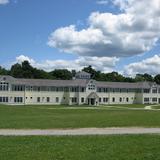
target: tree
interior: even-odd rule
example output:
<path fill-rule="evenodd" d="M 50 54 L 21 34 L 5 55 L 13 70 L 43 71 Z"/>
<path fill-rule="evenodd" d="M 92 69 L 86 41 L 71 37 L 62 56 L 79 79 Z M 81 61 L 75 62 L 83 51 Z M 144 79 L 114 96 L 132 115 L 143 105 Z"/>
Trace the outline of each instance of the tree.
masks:
<path fill-rule="evenodd" d="M 4 68 L 3 69 L 0 65 L 0 75 L 8 75 L 9 73 L 9 71 Z"/>
<path fill-rule="evenodd" d="M 23 73 L 22 66 L 19 64 L 17 63 L 11 66 L 10 75 L 16 78 L 25 78 L 23 77 Z"/>
<path fill-rule="evenodd" d="M 97 71 L 95 69 L 94 70 L 90 64 L 88 67 L 85 67 L 81 70 L 91 74 L 91 77 L 95 79 L 96 73 Z"/>
<path fill-rule="evenodd" d="M 145 73 L 143 76 L 145 80 L 145 81 L 149 81 L 152 82 L 154 80 L 152 76 L 152 75 Z"/>
<path fill-rule="evenodd" d="M 158 84 L 160 84 L 160 74 L 159 74 L 154 77 L 154 81 Z"/>
<path fill-rule="evenodd" d="M 65 79 L 63 80 L 68 80 L 72 79 L 72 73 L 66 69 L 57 69 L 55 70 L 51 72 L 50 71 L 50 75 L 56 79 L 63 79 L 61 80 Z"/>
<path fill-rule="evenodd" d="M 152 82 L 153 81 L 153 77 L 150 75 L 146 73 L 144 74 L 137 74 L 135 78 L 135 81 L 139 82 L 142 81 L 148 81 Z"/>
<path fill-rule="evenodd" d="M 34 73 L 33 72 L 34 68 L 32 67 L 28 61 L 24 61 L 23 63 L 22 61 L 22 65 L 23 77 L 26 78 L 34 78 Z"/>

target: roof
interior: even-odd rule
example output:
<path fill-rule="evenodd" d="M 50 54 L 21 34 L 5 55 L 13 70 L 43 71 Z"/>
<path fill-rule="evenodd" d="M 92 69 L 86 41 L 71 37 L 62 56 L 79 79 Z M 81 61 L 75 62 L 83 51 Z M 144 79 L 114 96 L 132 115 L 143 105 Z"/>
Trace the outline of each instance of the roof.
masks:
<path fill-rule="evenodd" d="M 5 81 L 12 84 L 34 86 L 56 86 L 60 87 L 73 86 L 80 86 L 85 87 L 88 83 L 91 80 L 84 79 L 66 80 L 58 80 L 40 79 L 29 79 L 15 78 L 11 76 L 0 76 L 0 81 Z M 153 82 L 138 82 L 134 83 L 122 82 L 111 82 L 95 81 L 96 86 L 98 87 L 115 88 L 138 88 L 150 88 L 155 86 L 160 88 L 160 86 Z"/>
<path fill-rule="evenodd" d="M 134 88 L 138 88 L 136 89 L 141 88 L 150 88 L 155 85 L 158 87 L 160 87 L 160 86 L 153 82 L 131 82 L 133 83 L 125 82 L 109 82 L 97 81 L 96 84 L 98 87 L 114 88 L 132 88 L 130 89 Z"/>
<path fill-rule="evenodd" d="M 0 81 L 2 81 L 5 77 L 5 81 L 10 83 L 12 84 L 23 85 L 38 86 L 63 86 L 61 87 L 70 86 L 86 86 L 86 85 L 88 82 L 88 80 L 83 79 L 67 80 L 57 80 L 41 79 L 28 79 L 18 78 L 14 78 L 10 76 L 0 76 Z"/>
<path fill-rule="evenodd" d="M 88 98 L 99 98 L 99 96 L 94 92 L 93 92 L 89 94 Z"/>

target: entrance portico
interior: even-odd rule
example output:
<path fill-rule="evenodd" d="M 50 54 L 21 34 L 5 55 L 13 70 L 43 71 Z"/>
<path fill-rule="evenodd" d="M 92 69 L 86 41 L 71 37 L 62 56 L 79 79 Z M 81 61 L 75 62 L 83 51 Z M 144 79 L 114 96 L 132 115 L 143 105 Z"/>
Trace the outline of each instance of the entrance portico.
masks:
<path fill-rule="evenodd" d="M 99 96 L 94 92 L 93 92 L 88 96 L 87 100 L 88 98 L 88 105 L 99 105 Z"/>

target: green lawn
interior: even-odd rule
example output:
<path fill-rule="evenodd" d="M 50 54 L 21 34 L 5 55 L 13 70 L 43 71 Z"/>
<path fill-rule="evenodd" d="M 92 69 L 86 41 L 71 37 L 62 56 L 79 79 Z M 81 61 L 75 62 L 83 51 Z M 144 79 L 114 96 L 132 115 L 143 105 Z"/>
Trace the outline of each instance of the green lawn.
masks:
<path fill-rule="evenodd" d="M 19 129 L 23 128 L 37 129 L 41 129 L 64 128 L 74 128 L 97 127 L 123 127 L 127 126 L 132 127 L 132 126 L 147 127 L 160 127 L 160 111 L 140 110 L 134 110 L 110 108 L 104 107 L 100 107 L 100 109 L 87 109 L 83 108 L 77 109 L 70 109 L 63 106 L 6 106 L 0 105 L 0 128 L 15 128 Z"/>
<path fill-rule="evenodd" d="M 158 106 L 152 106 L 152 109 L 160 109 L 160 105 Z"/>
<path fill-rule="evenodd" d="M 125 135 L 123 136 L 92 136 L 60 137 L 0 137 L 0 159 L 3 160 L 160 160 L 160 154 L 159 150 L 160 146 L 160 135 L 131 135 L 129 136 Z"/>
<path fill-rule="evenodd" d="M 112 106 L 119 107 L 132 108 L 143 108 L 147 105 L 143 104 L 112 104 L 108 106 Z"/>

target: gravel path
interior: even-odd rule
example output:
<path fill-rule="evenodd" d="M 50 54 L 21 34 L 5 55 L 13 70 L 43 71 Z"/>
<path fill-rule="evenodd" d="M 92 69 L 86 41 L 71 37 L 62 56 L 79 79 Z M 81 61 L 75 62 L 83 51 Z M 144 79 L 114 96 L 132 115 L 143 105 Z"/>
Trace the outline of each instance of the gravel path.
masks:
<path fill-rule="evenodd" d="M 59 129 L 41 130 L 36 129 L 34 130 L 29 130 L 31 129 L 26 130 L 8 129 L 0 129 L 0 135 L 3 136 L 64 136 L 69 135 L 73 136 L 78 135 L 115 135 L 132 134 L 160 134 L 160 128 L 136 128 L 130 127 L 128 128 L 90 128 L 72 129 Z"/>

